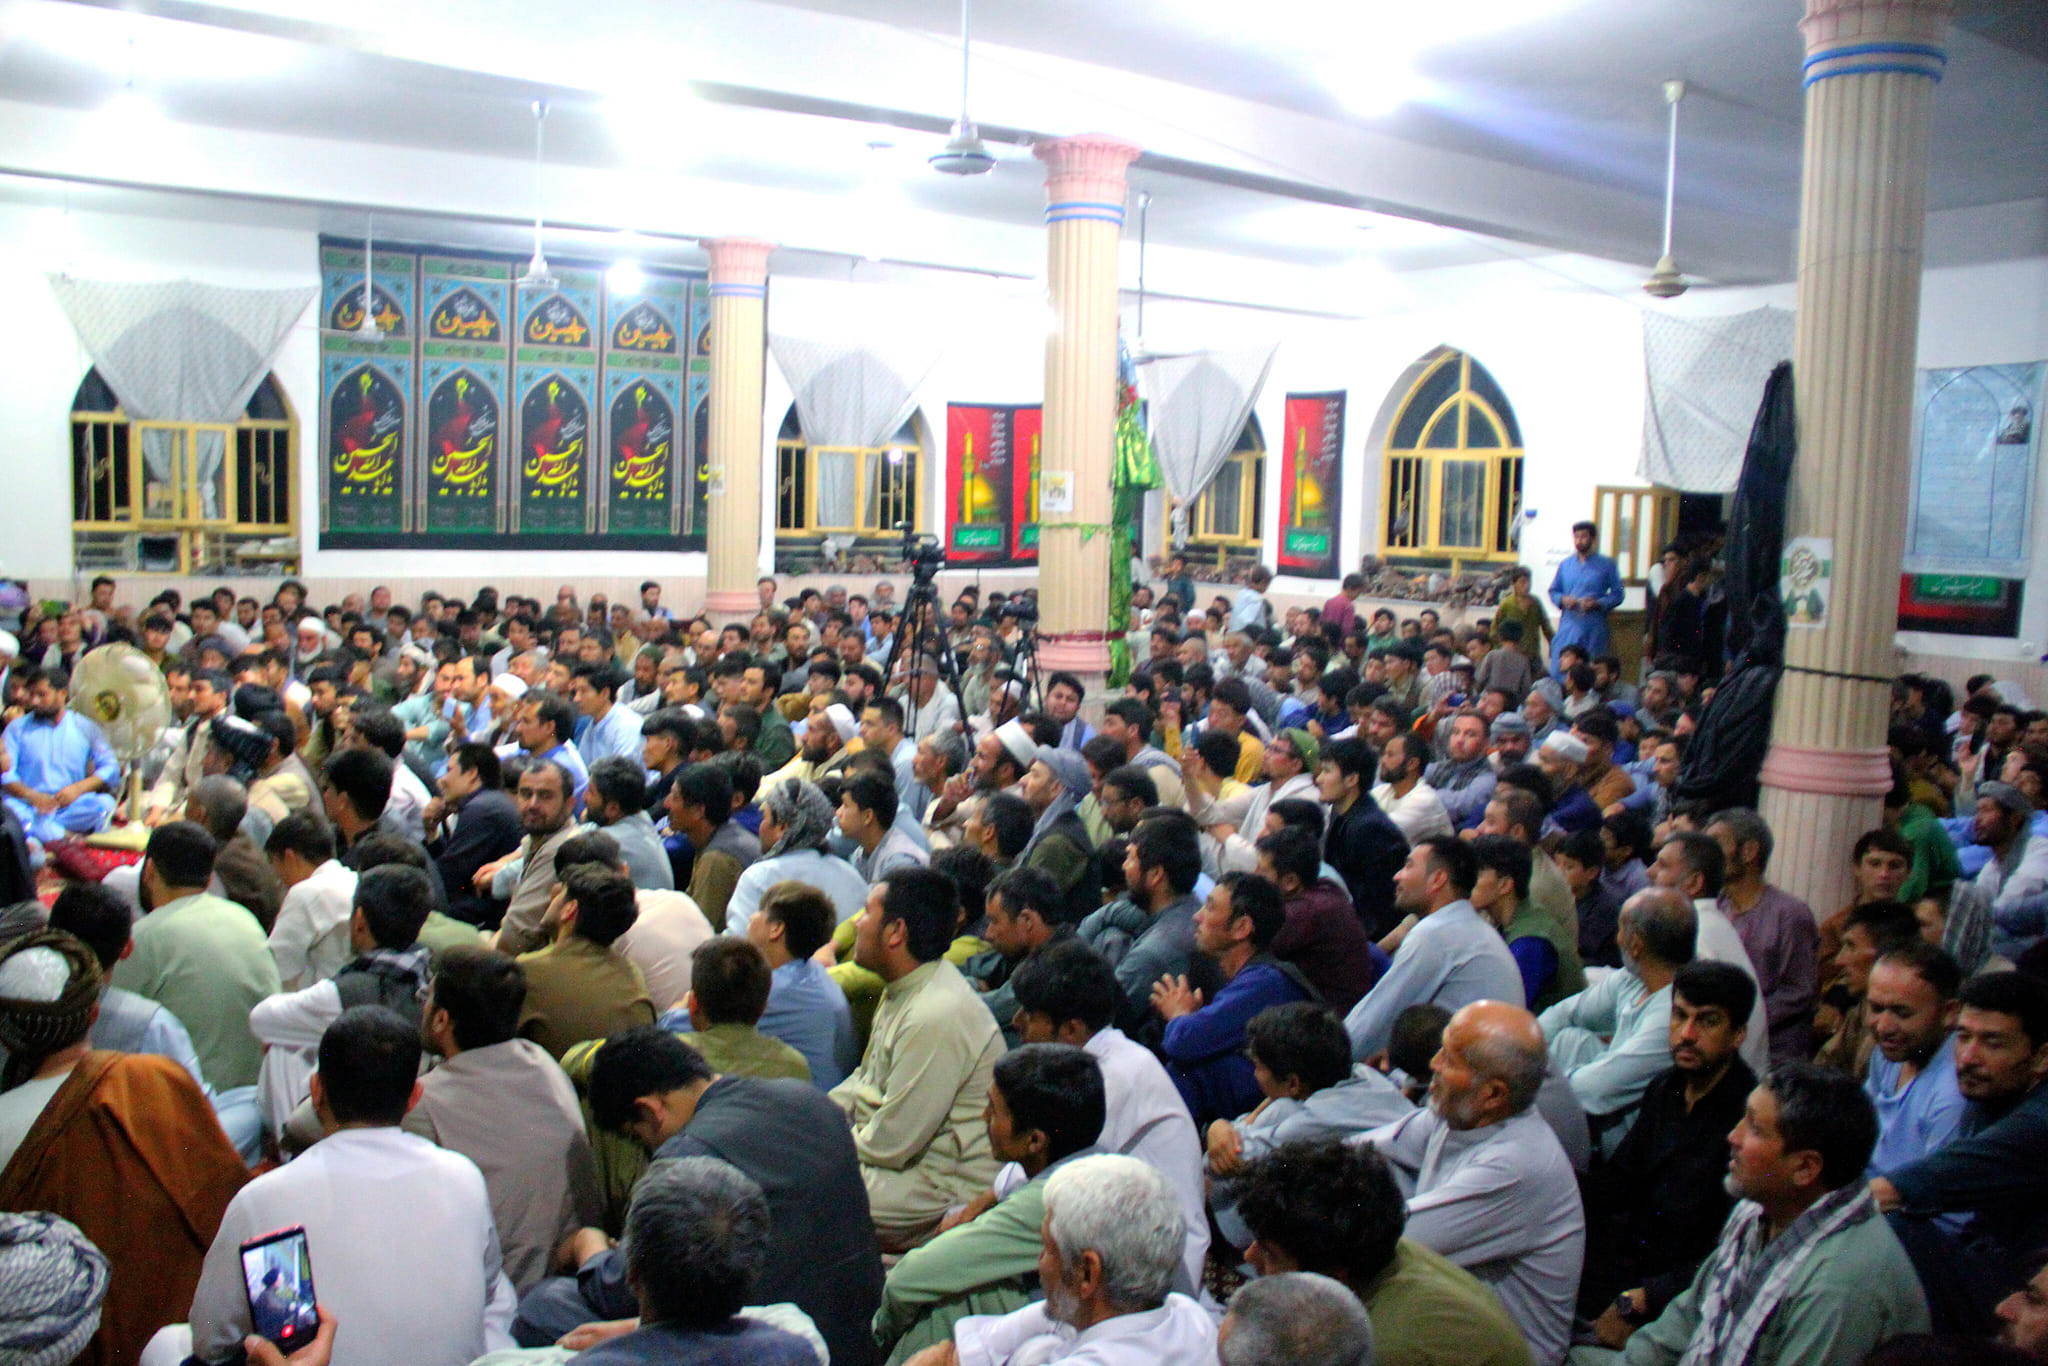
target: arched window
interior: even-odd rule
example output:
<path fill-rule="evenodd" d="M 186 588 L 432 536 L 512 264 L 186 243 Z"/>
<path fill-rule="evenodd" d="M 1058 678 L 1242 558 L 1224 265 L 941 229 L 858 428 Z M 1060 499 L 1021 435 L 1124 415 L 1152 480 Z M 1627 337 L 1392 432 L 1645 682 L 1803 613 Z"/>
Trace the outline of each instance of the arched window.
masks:
<path fill-rule="evenodd" d="M 193 423 L 130 419 L 114 392 L 94 368 L 83 378 L 72 404 L 74 535 L 78 567 L 217 572 L 278 566 L 295 567 L 298 552 L 294 468 L 298 420 L 275 374 L 267 375 L 254 391 L 239 422 Z"/>
<path fill-rule="evenodd" d="M 1188 548 L 1199 555 L 1202 550 L 1214 551 L 1220 561 L 1233 549 L 1257 545 L 1261 534 L 1263 503 L 1263 476 L 1266 454 L 1262 428 L 1256 415 L 1249 416 L 1230 454 L 1211 485 L 1189 505 Z"/>
<path fill-rule="evenodd" d="M 924 446 L 919 415 L 915 414 L 898 429 L 890 443 L 881 447 L 813 446 L 806 441 L 795 405 L 789 407 L 777 435 L 776 486 L 777 534 L 791 538 L 831 535 L 892 538 L 900 536 L 899 526 L 906 522 L 923 529 L 919 495 Z"/>
<path fill-rule="evenodd" d="M 1521 514 L 1524 454 L 1518 425 L 1506 397 L 1486 369 L 1465 353 L 1442 347 L 1413 365 L 1396 390 L 1400 404 L 1384 428 L 1381 544 L 1386 555 L 1466 561 L 1511 560 L 1516 557 L 1514 529 Z"/>

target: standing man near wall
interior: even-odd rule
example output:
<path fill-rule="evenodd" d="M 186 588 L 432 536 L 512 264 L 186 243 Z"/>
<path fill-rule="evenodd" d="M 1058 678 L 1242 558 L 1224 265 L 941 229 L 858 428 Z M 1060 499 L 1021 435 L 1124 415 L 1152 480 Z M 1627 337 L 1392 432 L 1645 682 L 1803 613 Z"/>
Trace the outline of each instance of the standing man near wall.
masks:
<path fill-rule="evenodd" d="M 1622 603 L 1624 595 L 1615 560 L 1594 552 L 1598 529 L 1592 521 L 1580 521 L 1573 526 L 1574 556 L 1560 563 L 1549 590 L 1550 600 L 1560 609 L 1560 620 L 1552 643 L 1551 668 L 1556 671 L 1558 654 L 1565 646 L 1578 645 L 1592 659 L 1609 653 L 1608 614 Z"/>

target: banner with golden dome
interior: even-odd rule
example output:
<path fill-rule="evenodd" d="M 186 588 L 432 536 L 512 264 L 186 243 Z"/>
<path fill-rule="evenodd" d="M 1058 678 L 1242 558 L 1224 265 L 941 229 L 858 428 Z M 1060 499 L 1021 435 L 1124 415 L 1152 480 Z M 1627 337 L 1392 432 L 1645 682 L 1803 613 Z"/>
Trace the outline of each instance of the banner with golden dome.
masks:
<path fill-rule="evenodd" d="M 1339 578 L 1339 550 L 1346 391 L 1286 395 L 1279 506 L 1280 528 L 1277 567 L 1279 572 L 1315 578 Z"/>
<path fill-rule="evenodd" d="M 947 417 L 945 539 L 949 563 L 996 567 L 1036 563 L 1038 556 L 1038 516 L 1042 411 L 1041 405 L 949 404 Z"/>

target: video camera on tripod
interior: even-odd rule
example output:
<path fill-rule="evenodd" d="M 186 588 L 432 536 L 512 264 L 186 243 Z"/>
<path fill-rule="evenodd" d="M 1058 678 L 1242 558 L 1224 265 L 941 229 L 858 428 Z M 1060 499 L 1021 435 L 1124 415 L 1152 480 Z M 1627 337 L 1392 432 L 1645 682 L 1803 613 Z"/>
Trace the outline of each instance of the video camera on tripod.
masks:
<path fill-rule="evenodd" d="M 938 571 L 946 566 L 947 558 L 945 550 L 937 535 L 917 533 L 909 521 L 898 523 L 898 528 L 903 534 L 901 553 L 912 574 L 914 586 L 928 587 L 932 584 Z"/>

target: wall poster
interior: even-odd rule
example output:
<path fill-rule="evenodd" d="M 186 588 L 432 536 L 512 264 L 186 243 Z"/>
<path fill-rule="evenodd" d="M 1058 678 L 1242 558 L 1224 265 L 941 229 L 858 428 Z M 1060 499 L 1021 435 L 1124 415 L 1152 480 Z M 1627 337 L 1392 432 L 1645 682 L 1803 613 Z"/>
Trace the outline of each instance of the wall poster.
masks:
<path fill-rule="evenodd" d="M 1037 558 L 1042 409 L 1039 405 L 947 405 L 945 541 L 949 562 L 992 567 L 1034 563 Z"/>
<path fill-rule="evenodd" d="M 321 243 L 322 333 L 320 420 L 322 463 L 321 542 L 372 544 L 413 530 L 406 486 L 411 472 L 416 330 L 413 326 L 417 260 L 412 253 L 377 251 L 371 278 L 372 308 L 381 333 L 375 338 L 356 334 L 364 319 L 365 267 L 363 245 Z"/>
<path fill-rule="evenodd" d="M 378 244 L 373 283 L 379 338 L 353 335 L 362 318 L 362 243 L 322 238 L 321 546 L 332 549 L 433 548 L 473 545 L 482 536 L 508 548 L 702 549 L 704 545 L 703 416 L 708 385 L 708 296 L 700 273 L 649 269 L 635 292 L 614 295 L 597 263 L 557 262 L 559 287 L 531 297 L 514 283 L 525 262 L 497 254 Z"/>
<path fill-rule="evenodd" d="M 490 536 L 500 531 L 507 486 L 504 411 L 510 349 L 509 299 L 513 266 L 507 261 L 422 256 L 423 310 L 421 389 L 424 397 L 415 526 L 429 535 Z"/>
<path fill-rule="evenodd" d="M 2041 435 L 2037 418 L 2048 391 L 2048 362 L 1921 370 L 1917 392 L 1913 481 L 1901 586 L 1900 628 L 1962 635 L 2017 636 L 2020 592 L 2031 567 L 2034 478 L 2040 457 Z"/>
<path fill-rule="evenodd" d="M 1277 565 L 1279 572 L 1318 578 L 1340 577 L 1339 554 L 1346 391 L 1286 395 L 1279 508 L 1280 529 Z"/>

